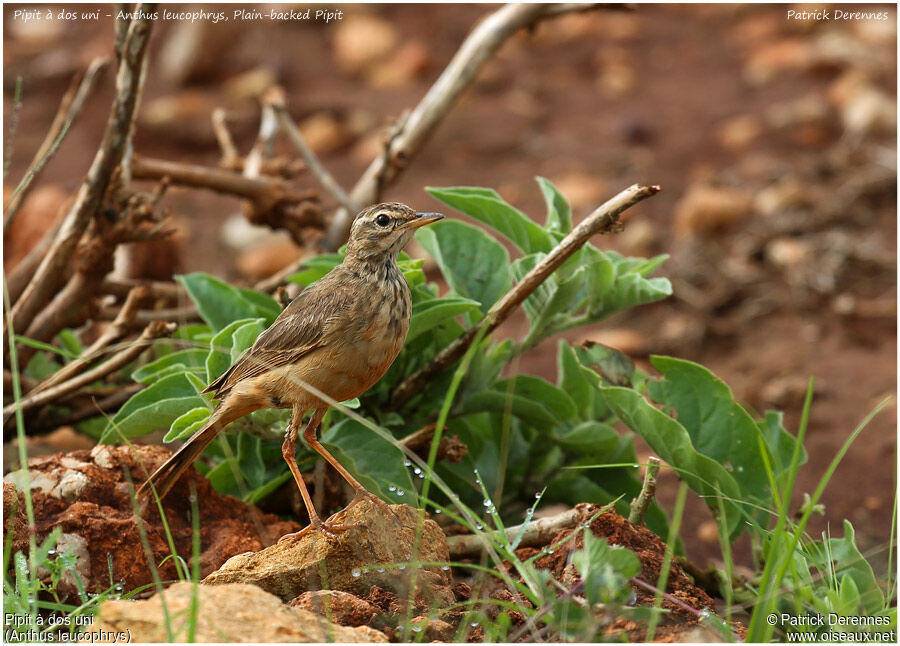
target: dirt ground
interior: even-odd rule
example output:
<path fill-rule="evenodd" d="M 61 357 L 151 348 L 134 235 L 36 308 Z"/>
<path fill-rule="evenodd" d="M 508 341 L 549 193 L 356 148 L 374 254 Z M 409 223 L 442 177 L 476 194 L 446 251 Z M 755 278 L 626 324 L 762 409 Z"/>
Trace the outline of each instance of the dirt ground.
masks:
<path fill-rule="evenodd" d="M 673 279 L 675 296 L 570 336 L 574 340 L 593 339 L 624 349 L 644 364 L 649 354 L 670 354 L 701 362 L 719 375 L 751 408 L 782 408 L 788 429 L 796 430 L 807 377 L 817 377 L 808 437 L 809 463 L 802 473 L 797 493 L 811 492 L 844 439 L 876 404 L 896 391 L 896 5 L 854 5 L 854 10 L 886 11 L 888 20 L 788 20 L 788 6 L 643 6 L 632 12 L 604 11 L 546 21 L 530 34 L 518 34 L 493 58 L 386 197 L 432 211 L 440 206 L 423 191 L 424 186 L 475 185 L 493 187 L 528 214 L 544 217 L 535 175 L 549 177 L 571 199 L 577 217 L 634 182 L 661 184 L 664 192 L 629 212 L 625 233 L 593 242 L 631 254 L 668 253 L 673 257 L 659 272 Z M 377 152 L 384 127 L 422 97 L 488 5 L 364 6 L 344 6 L 342 21 L 283 23 L 263 19 L 202 24 L 203 54 L 175 64 L 168 80 L 162 74 L 179 26 L 170 20 L 157 23 L 134 149 L 141 155 L 215 165 L 220 157 L 208 116 L 215 107 L 224 107 L 239 151 L 247 152 L 257 133 L 259 109 L 252 91 L 254 78 L 269 76 L 287 88 L 289 109 L 341 185 L 350 187 Z M 4 6 L 4 131 L 12 153 L 6 185 L 18 182 L 47 129 L 72 75 L 94 56 L 111 52 L 112 24 L 104 7 L 99 20 L 28 24 L 14 18 L 15 5 Z M 885 563 L 896 475 L 896 405 L 894 401 L 871 422 L 840 465 L 823 499 L 828 511 L 811 528 L 812 535 L 851 519 L 863 552 Z M 180 231 L 176 250 L 154 274 L 201 270 L 245 281 L 252 248 L 237 249 L 222 238 L 222 228 L 240 209 L 237 201 L 209 193 L 172 189 L 167 196 Z M 109 73 L 41 177 L 49 202 L 76 189 L 103 131 L 112 87 Z M 689 554 L 701 564 L 719 555 L 706 508 L 694 500 L 682 531 Z M 5 249 L 5 261 L 22 252 L 49 220 L 40 216 L 35 192 Z M 535 348 L 521 363 L 522 370 L 555 379 L 555 342 Z M 260 243 L 263 256 L 297 253 L 268 239 Z M 675 478 L 669 473 L 659 490 L 664 505 L 673 500 Z M 16 76 L 24 79 L 21 110 L 12 110 Z M 374 41 L 386 46 L 383 52 L 353 52 L 353 46 Z M 503 329 L 513 334 L 524 321 L 512 320 Z"/>

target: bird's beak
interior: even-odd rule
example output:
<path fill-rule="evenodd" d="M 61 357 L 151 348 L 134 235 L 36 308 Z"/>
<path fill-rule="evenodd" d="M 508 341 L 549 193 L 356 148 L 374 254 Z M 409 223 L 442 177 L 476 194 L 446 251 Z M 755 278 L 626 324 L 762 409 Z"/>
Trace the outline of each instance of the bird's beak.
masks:
<path fill-rule="evenodd" d="M 443 214 L 434 212 L 428 212 L 420 213 L 422 212 L 416 214 L 416 218 L 407 222 L 404 228 L 416 229 L 442 219 L 445 217 Z"/>

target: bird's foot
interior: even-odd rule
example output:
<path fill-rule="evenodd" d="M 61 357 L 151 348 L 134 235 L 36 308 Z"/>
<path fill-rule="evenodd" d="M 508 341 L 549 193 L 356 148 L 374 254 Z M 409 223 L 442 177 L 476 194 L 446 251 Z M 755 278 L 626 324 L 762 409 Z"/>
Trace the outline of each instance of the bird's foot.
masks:
<path fill-rule="evenodd" d="M 312 519 L 309 525 L 297 532 L 287 534 L 281 537 L 278 542 L 278 544 L 287 539 L 292 540 L 300 539 L 311 531 L 318 530 L 329 539 L 336 542 L 342 542 L 339 533 L 358 527 L 358 525 L 352 524 L 343 524 L 331 522 L 334 517 L 330 518 L 323 523 L 318 517 Z"/>

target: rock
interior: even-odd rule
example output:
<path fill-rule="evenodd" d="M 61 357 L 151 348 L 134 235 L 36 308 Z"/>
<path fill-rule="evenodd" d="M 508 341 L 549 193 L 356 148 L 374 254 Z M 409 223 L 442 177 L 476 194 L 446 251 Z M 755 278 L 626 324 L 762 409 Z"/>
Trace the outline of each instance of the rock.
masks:
<path fill-rule="evenodd" d="M 4 267 L 7 272 L 12 270 L 55 224 L 61 208 L 69 196 L 62 187 L 56 184 L 36 185 L 21 207 L 4 238 Z M 12 196 L 14 188 L 4 186 L 4 203 Z"/>
<path fill-rule="evenodd" d="M 220 586 L 196 586 L 197 609 L 194 641 L 206 643 L 250 642 L 257 643 L 293 642 L 312 643 L 334 642 L 347 643 L 362 642 L 367 643 L 388 641 L 384 634 L 367 626 L 352 628 L 331 624 L 321 617 L 304 609 L 285 605 L 277 597 L 251 585 L 232 584 Z M 131 642 L 187 642 L 189 637 L 189 626 L 195 586 L 189 582 L 180 582 L 144 601 L 107 601 L 100 605 L 98 622 L 87 633 L 114 632 L 126 632 Z M 172 631 L 171 638 L 167 632 L 167 623 Z"/>
<path fill-rule="evenodd" d="M 252 583 L 288 601 L 308 590 L 321 589 L 341 590 L 365 596 L 374 585 L 405 595 L 412 569 L 408 564 L 413 558 L 417 510 L 405 505 L 390 506 L 400 521 L 368 501 L 363 501 L 346 512 L 340 519 L 340 523 L 358 526 L 341 533 L 339 542 L 313 530 L 299 538 L 287 539 L 258 552 L 241 554 L 230 559 L 220 568 L 205 578 L 203 584 Z M 445 605 L 453 602 L 450 572 L 436 567 L 416 569 L 418 592 L 426 598 Z M 436 523 L 425 519 L 416 561 L 445 562 L 449 560 L 449 549 L 445 536 Z M 404 564 L 392 567 L 378 567 L 392 564 Z"/>
<path fill-rule="evenodd" d="M 279 233 L 271 236 L 262 242 L 241 252 L 236 261 L 237 270 L 245 277 L 258 280 L 271 276 L 299 258 L 302 251 L 286 234 Z"/>
<path fill-rule="evenodd" d="M 290 601 L 289 606 L 302 608 L 324 617 L 330 617 L 331 622 L 350 627 L 369 625 L 380 610 L 368 602 L 349 593 L 338 590 L 316 590 L 305 592 Z"/>
<path fill-rule="evenodd" d="M 88 592 L 95 592 L 109 588 L 111 567 L 113 579 L 122 582 L 128 590 L 152 582 L 143 540 L 135 521 L 132 499 L 134 488 L 171 454 L 165 447 L 142 445 L 121 447 L 101 445 L 90 451 L 84 450 L 29 459 L 29 481 L 34 507 L 37 541 L 41 541 L 57 526 L 64 533 L 57 551 L 70 547 L 80 556 L 75 567 L 81 572 Z M 232 497 L 217 494 L 207 479 L 190 469 L 165 499 L 163 508 L 176 552 L 186 558 L 192 553 L 192 527 L 189 483 L 199 498 L 201 540 L 200 569 L 204 574 L 214 570 L 233 555 L 262 548 L 286 533 L 300 529 L 296 523 L 282 521 Z M 147 542 L 162 579 L 178 578 L 174 560 L 170 556 L 169 540 L 155 504 L 149 504 L 143 511 Z M 21 469 L 4 477 L 4 510 L 13 510 L 16 490 L 22 491 L 26 474 Z M 28 551 L 28 537 L 14 530 L 13 551 Z"/>
<path fill-rule="evenodd" d="M 809 69 L 814 61 L 814 48 L 806 37 L 791 37 L 780 40 L 765 42 L 753 50 L 750 54 L 744 68 L 744 77 L 751 84 L 760 85 L 770 81 L 779 74 L 789 71 L 797 72 Z"/>
<path fill-rule="evenodd" d="M 92 448 L 96 443 L 92 438 L 77 432 L 72 426 L 63 426 L 45 435 L 29 436 L 25 438 L 26 453 L 29 458 L 63 452 Z M 18 439 L 14 438 L 4 448 L 4 462 L 5 472 L 19 469 L 18 454 Z"/>
<path fill-rule="evenodd" d="M 356 75 L 363 73 L 374 64 L 385 59 L 392 53 L 400 38 L 394 25 L 386 20 L 375 16 L 359 14 L 350 14 L 342 21 L 338 23 L 334 33 L 333 50 L 337 64 L 346 73 Z"/>
<path fill-rule="evenodd" d="M 748 114 L 733 117 L 720 124 L 716 129 L 715 134 L 718 143 L 724 148 L 737 151 L 744 149 L 762 133 L 763 127 L 762 120 L 756 115 Z"/>
<path fill-rule="evenodd" d="M 749 216 L 752 210 L 752 199 L 741 190 L 730 188 L 722 188 L 701 184 L 693 184 L 674 207 L 674 229 L 679 236 L 707 236 L 718 232 L 740 220 Z"/>
<path fill-rule="evenodd" d="M 601 204 L 607 190 L 606 183 L 598 176 L 583 172 L 575 171 L 552 180 L 554 184 L 567 199 L 573 210 L 592 209 Z"/>
<path fill-rule="evenodd" d="M 338 117 L 331 112 L 323 111 L 309 116 L 300 123 L 299 128 L 306 142 L 312 151 L 318 154 L 323 154 L 337 149 L 348 144 L 353 140 L 354 136 Z"/>
<path fill-rule="evenodd" d="M 4 536 L 7 536 L 8 531 L 12 530 L 13 546 L 19 546 L 27 545 L 29 537 L 27 526 L 27 519 L 23 494 L 19 492 L 13 483 L 3 482 L 3 504 Z M 15 521 L 10 521 L 13 517 Z"/>
<path fill-rule="evenodd" d="M 448 623 L 439 619 L 430 619 L 424 616 L 412 618 L 410 624 L 414 634 L 424 631 L 424 640 L 432 642 L 452 642 L 457 630 Z"/>

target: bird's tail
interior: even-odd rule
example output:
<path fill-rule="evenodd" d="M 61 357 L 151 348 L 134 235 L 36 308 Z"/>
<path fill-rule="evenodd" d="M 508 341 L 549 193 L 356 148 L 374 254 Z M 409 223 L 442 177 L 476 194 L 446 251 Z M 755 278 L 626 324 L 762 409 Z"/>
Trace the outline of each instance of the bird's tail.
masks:
<path fill-rule="evenodd" d="M 140 486 L 137 492 L 138 499 L 149 498 L 154 490 L 159 499 L 166 496 L 182 474 L 212 441 L 231 419 L 224 419 L 222 408 L 216 408 L 206 425 L 199 430 L 163 464 Z"/>

